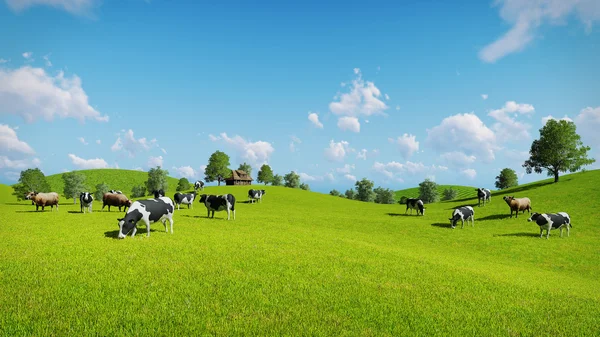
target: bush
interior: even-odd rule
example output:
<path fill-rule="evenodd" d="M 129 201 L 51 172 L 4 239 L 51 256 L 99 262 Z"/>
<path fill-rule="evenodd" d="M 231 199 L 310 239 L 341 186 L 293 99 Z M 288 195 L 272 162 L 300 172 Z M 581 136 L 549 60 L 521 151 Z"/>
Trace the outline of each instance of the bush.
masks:
<path fill-rule="evenodd" d="M 332 190 L 328 193 L 333 196 L 341 196 L 341 193 L 335 189 Z"/>
<path fill-rule="evenodd" d="M 293 171 L 289 172 L 291 173 L 286 174 L 283 178 L 285 182 L 285 187 L 294 188 L 299 188 L 300 186 L 300 176 L 296 173 Z"/>
<path fill-rule="evenodd" d="M 458 194 L 458 191 L 454 189 L 450 188 L 449 189 L 445 189 L 443 192 L 443 200 L 452 200 L 456 198 Z"/>
<path fill-rule="evenodd" d="M 395 202 L 394 197 L 394 192 L 390 189 L 385 189 L 381 187 L 378 187 L 374 189 L 375 197 L 375 203 L 384 204 L 392 204 Z"/>
<path fill-rule="evenodd" d="M 300 189 L 309 191 L 310 189 L 309 185 L 305 183 L 301 183 L 299 187 Z"/>
<path fill-rule="evenodd" d="M 356 182 L 355 184 L 357 192 L 357 194 L 356 199 L 362 201 L 366 202 L 370 202 L 374 201 L 375 197 L 375 193 L 373 190 L 374 182 L 367 179 L 368 178 L 364 178 L 361 180 Z"/>
<path fill-rule="evenodd" d="M 275 174 L 272 179 L 271 182 L 272 186 L 282 186 L 283 184 L 283 177 L 280 175 L 279 174 Z"/>
<path fill-rule="evenodd" d="M 356 193 L 354 189 L 348 189 L 347 191 L 346 189 L 345 195 L 347 199 L 354 200 L 356 199 Z"/>
<path fill-rule="evenodd" d="M 139 185 L 133 187 L 131 195 L 132 198 L 144 197 L 146 194 L 146 187 L 141 185 Z"/>
<path fill-rule="evenodd" d="M 184 177 L 180 179 L 176 188 L 176 191 L 180 192 L 181 191 L 185 191 L 191 188 L 191 185 L 188 179 Z"/>
<path fill-rule="evenodd" d="M 426 180 L 419 184 L 419 188 L 420 194 L 419 198 L 425 203 L 433 203 L 438 201 L 439 199 L 439 195 L 437 190 L 438 186 L 435 182 L 430 180 L 431 179 L 424 179 Z"/>
<path fill-rule="evenodd" d="M 109 191 L 109 187 L 107 184 L 103 183 L 96 185 L 96 191 L 94 195 L 95 199 L 95 200 L 99 200 L 102 201 L 103 199 L 103 195 Z"/>
<path fill-rule="evenodd" d="M 504 168 L 496 178 L 495 186 L 499 189 L 504 189 L 516 186 L 518 186 L 518 179 L 517 175 L 515 171 L 509 168 Z"/>

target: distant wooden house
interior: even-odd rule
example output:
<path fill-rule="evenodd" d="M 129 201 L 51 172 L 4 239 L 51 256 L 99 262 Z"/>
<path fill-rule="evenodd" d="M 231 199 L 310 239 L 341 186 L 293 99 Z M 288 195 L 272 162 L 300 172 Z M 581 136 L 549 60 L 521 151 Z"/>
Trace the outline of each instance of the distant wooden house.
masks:
<path fill-rule="evenodd" d="M 231 171 L 231 175 L 229 178 L 225 179 L 226 185 L 251 185 L 251 184 L 253 180 L 245 171 L 239 170 L 233 170 Z"/>

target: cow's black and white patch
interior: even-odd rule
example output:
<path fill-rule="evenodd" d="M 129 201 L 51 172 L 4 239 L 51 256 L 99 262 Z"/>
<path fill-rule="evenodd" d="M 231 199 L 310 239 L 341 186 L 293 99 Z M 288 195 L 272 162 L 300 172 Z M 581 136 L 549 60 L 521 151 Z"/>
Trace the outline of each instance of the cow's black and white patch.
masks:
<path fill-rule="evenodd" d="M 230 220 L 230 211 L 234 212 L 233 213 L 233 218 L 235 221 L 235 198 L 232 194 L 218 195 L 209 195 L 203 194 L 198 201 L 206 206 L 208 213 L 207 217 L 210 217 L 212 211 L 212 218 L 214 218 L 214 212 L 227 211 L 227 219 Z"/>
<path fill-rule="evenodd" d="M 174 201 L 177 206 L 177 209 L 180 209 L 180 205 L 183 204 L 187 204 L 189 210 L 190 206 L 193 208 L 193 202 L 195 199 L 196 193 L 188 193 L 186 194 L 178 192 L 174 194 Z"/>
<path fill-rule="evenodd" d="M 567 231 L 567 236 L 571 235 L 570 234 L 571 220 L 569 215 L 565 212 L 561 212 L 554 214 L 544 213 L 542 214 L 534 212 L 527 221 L 535 221 L 540 228 L 540 238 L 542 238 L 544 228 L 546 231 L 546 238 L 549 239 L 550 230 L 560 229 L 560 235 L 562 238 L 563 226 Z"/>
<path fill-rule="evenodd" d="M 117 194 L 122 194 L 122 191 L 118 190 L 111 190 L 107 192 L 110 192 L 108 193 Z"/>
<path fill-rule="evenodd" d="M 153 192 L 154 198 L 159 198 L 165 196 L 165 193 L 163 189 L 157 189 L 159 190 L 154 190 Z"/>
<path fill-rule="evenodd" d="M 482 199 L 483 201 L 484 207 L 486 202 L 491 202 L 491 191 L 488 189 L 482 188 L 477 188 L 478 203 L 480 207 Z"/>
<path fill-rule="evenodd" d="M 168 220 L 170 224 L 171 234 L 173 233 L 173 220 L 174 208 L 173 201 L 168 197 L 155 198 L 155 199 L 142 200 L 134 201 L 124 218 L 118 219 L 119 231 L 118 238 L 125 238 L 129 232 L 133 230 L 131 236 L 133 237 L 137 230 L 137 223 L 142 220 L 145 224 L 147 229 L 147 236 L 150 237 L 150 224 L 156 222 L 161 221 L 165 227 L 165 232 L 168 232 L 166 222 Z"/>
<path fill-rule="evenodd" d="M 92 208 L 93 196 L 91 193 L 87 192 L 81 192 L 80 194 L 80 198 L 81 213 L 85 213 L 86 208 L 90 213 L 92 212 Z"/>
<path fill-rule="evenodd" d="M 251 202 L 254 203 L 254 200 L 259 200 L 257 201 L 262 202 L 262 198 L 266 193 L 266 191 L 264 190 L 260 190 L 250 189 L 248 193 L 248 197 Z"/>
<path fill-rule="evenodd" d="M 453 229 L 455 228 L 457 221 L 461 220 L 462 226 L 461 224 L 461 229 L 464 228 L 464 221 L 466 220 L 468 225 L 470 219 L 473 227 L 474 227 L 474 211 L 472 207 L 470 206 L 464 206 L 458 208 L 453 211 L 452 216 L 453 217 L 449 218 L 451 227 Z"/>
<path fill-rule="evenodd" d="M 424 211 L 425 209 L 423 201 L 419 199 L 408 198 L 406 202 L 406 209 L 405 214 L 407 213 L 410 208 L 412 214 L 413 209 L 417 211 L 417 215 L 422 214 L 420 215 L 424 215 Z"/>
<path fill-rule="evenodd" d="M 199 190 L 203 190 L 204 188 L 204 182 L 199 180 L 194 183 L 194 188 L 196 191 Z"/>

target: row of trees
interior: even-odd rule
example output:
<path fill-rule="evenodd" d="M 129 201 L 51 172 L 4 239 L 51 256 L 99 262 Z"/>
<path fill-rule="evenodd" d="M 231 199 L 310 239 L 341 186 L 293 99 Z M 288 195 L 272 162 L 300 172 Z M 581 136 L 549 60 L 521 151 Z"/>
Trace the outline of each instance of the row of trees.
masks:
<path fill-rule="evenodd" d="M 372 202 L 384 204 L 393 204 L 395 201 L 395 193 L 390 189 L 380 187 L 374 188 L 374 182 L 365 178 L 355 182 L 354 189 L 347 189 L 343 195 L 339 190 L 334 189 L 329 192 L 330 195 L 344 198 L 366 202 Z"/>

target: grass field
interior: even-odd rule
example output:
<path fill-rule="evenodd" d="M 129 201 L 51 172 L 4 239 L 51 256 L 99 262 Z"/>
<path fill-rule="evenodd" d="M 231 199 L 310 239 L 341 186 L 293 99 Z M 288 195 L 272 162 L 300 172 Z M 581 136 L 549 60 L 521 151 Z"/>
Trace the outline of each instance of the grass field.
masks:
<path fill-rule="evenodd" d="M 206 208 L 196 202 L 193 209 L 175 211 L 174 235 L 165 233 L 162 224 L 153 224 L 150 238 L 141 225 L 135 238 L 116 240 L 118 211 L 80 214 L 78 205 L 62 204 L 59 212 L 36 212 L 28 202 L 16 202 L 0 194 L 2 212 L 0 262 L 0 334 L 5 335 L 220 335 L 372 335 L 591 336 L 600 332 L 600 223 L 600 170 L 562 176 L 559 184 L 550 184 L 550 179 L 493 195 L 491 204 L 475 208 L 475 227 L 450 229 L 448 219 L 455 206 L 476 204 L 474 197 L 427 205 L 426 216 L 405 216 L 403 206 L 364 203 L 312 192 L 267 186 L 262 204 L 243 204 L 248 187 L 208 187 L 207 193 L 233 193 L 238 199 L 236 221 L 225 221 L 226 213 L 216 213 L 215 219 L 206 219 Z M 539 228 L 526 220 L 526 214 L 510 220 L 508 207 L 500 197 L 505 194 L 531 198 L 534 212 L 568 212 L 572 217 L 571 237 L 561 237 L 553 230 L 549 240 L 538 238 Z M 4 185 L 0 193 L 11 193 Z"/>

